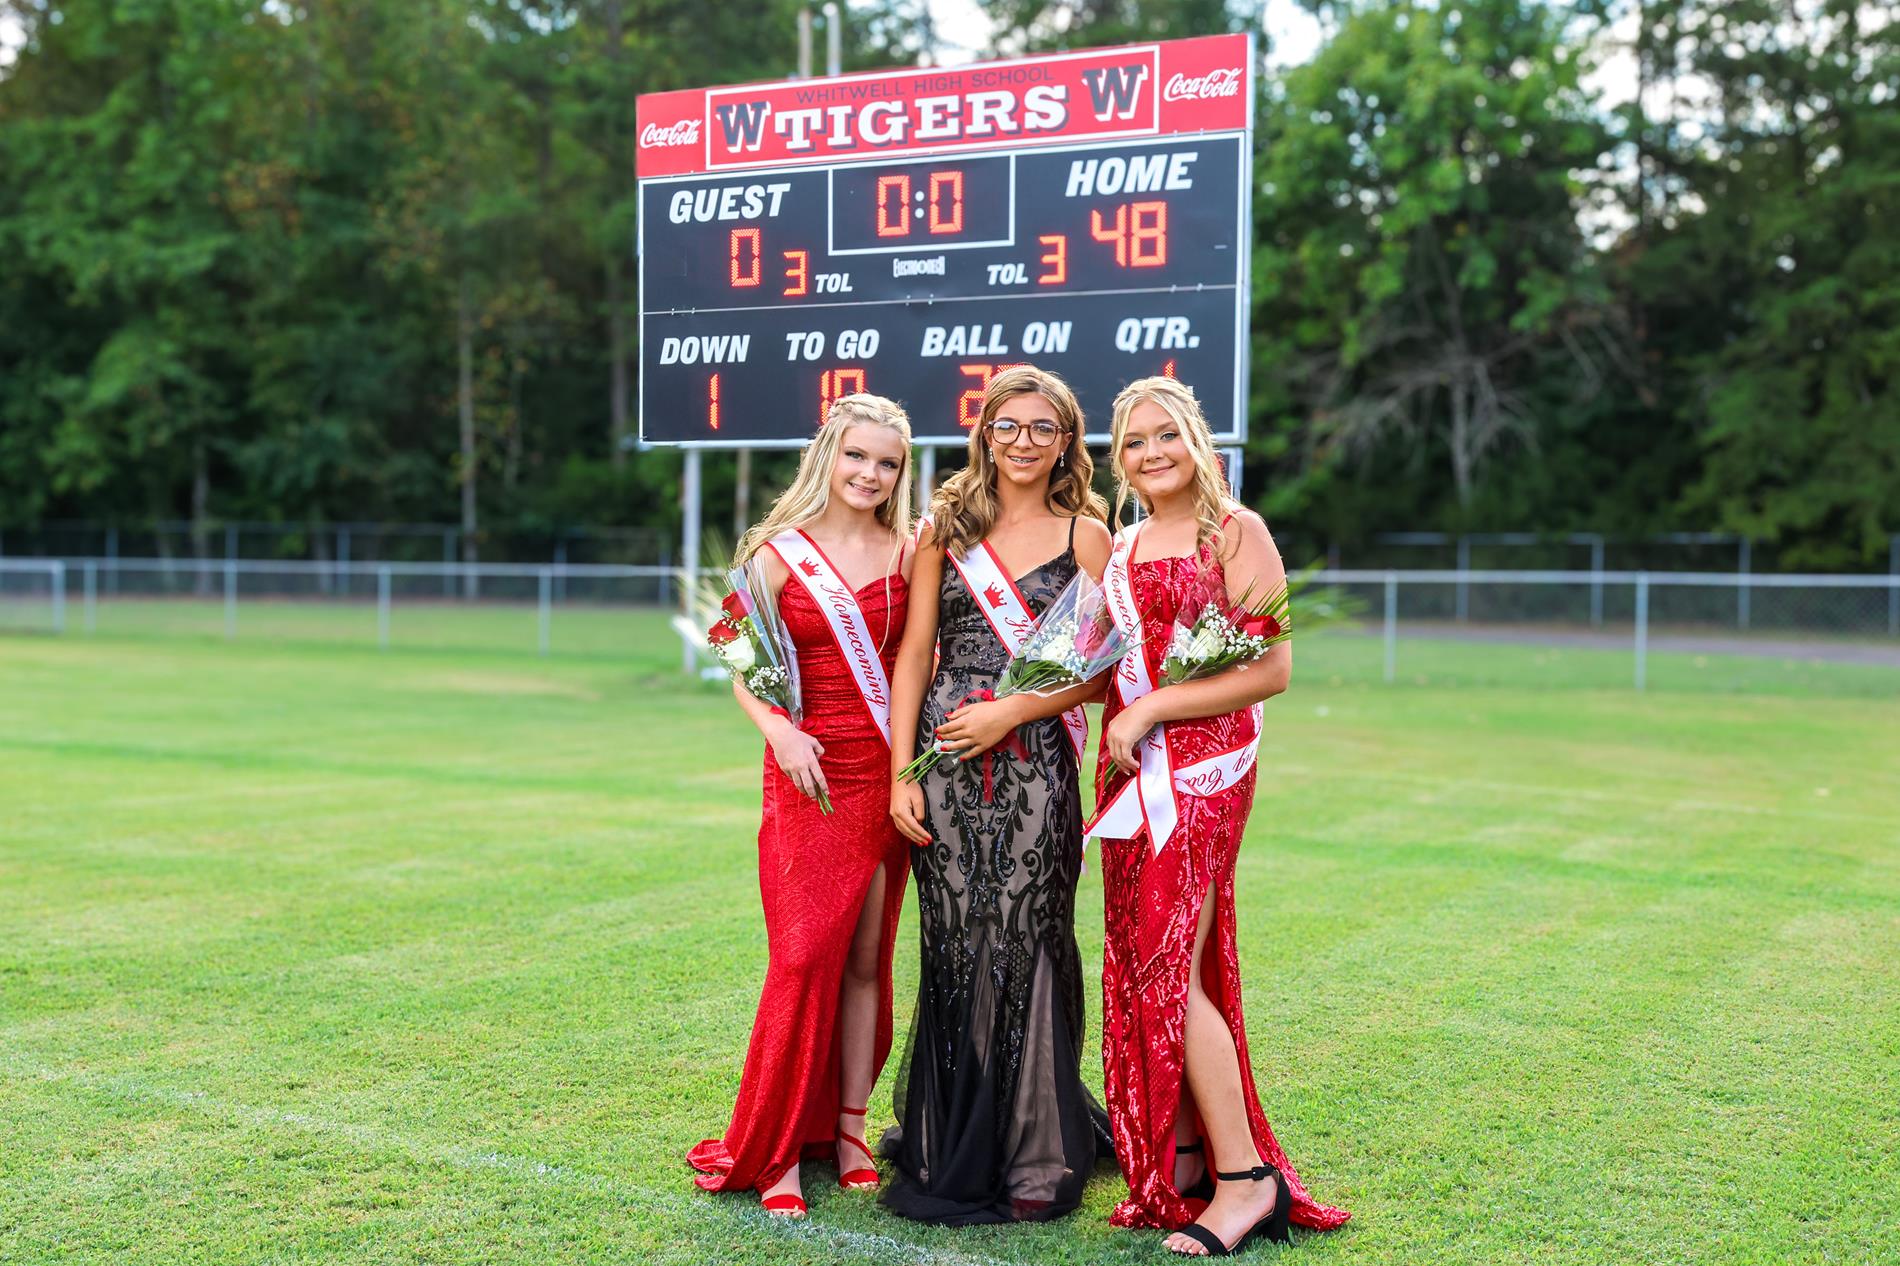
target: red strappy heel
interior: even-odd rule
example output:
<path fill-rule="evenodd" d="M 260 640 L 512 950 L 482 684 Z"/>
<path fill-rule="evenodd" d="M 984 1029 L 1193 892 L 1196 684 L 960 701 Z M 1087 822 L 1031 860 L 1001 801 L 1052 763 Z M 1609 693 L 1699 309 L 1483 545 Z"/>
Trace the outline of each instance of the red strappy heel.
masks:
<path fill-rule="evenodd" d="M 846 1170 L 841 1169 L 838 1182 L 841 1189 L 872 1190 L 879 1185 L 880 1177 L 875 1167 L 862 1167 Z M 836 1141 L 850 1144 L 862 1152 L 874 1165 L 875 1157 L 863 1139 L 847 1134 L 841 1129 L 836 1132 Z M 867 1108 L 840 1107 L 840 1115 L 865 1115 Z"/>
<path fill-rule="evenodd" d="M 809 1210 L 801 1195 L 781 1194 L 762 1198 L 761 1206 L 766 1213 L 773 1216 L 796 1220 L 804 1218 Z"/>

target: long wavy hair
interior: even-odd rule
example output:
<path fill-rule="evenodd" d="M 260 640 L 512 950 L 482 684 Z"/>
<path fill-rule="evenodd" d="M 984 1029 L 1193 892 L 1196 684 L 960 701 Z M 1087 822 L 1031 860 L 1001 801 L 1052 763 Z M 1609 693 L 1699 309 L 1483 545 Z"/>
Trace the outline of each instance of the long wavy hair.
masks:
<path fill-rule="evenodd" d="M 1240 504 L 1232 496 L 1225 475 L 1225 469 L 1214 444 L 1211 428 L 1192 388 L 1174 378 L 1155 376 L 1132 381 L 1118 395 L 1113 405 L 1110 452 L 1116 487 L 1114 525 L 1119 530 L 1127 496 L 1133 491 L 1122 455 L 1131 413 L 1141 403 L 1153 403 L 1165 411 L 1178 429 L 1196 468 L 1192 488 L 1197 526 L 1197 551 L 1207 547 L 1219 534 L 1222 520 Z M 1152 505 L 1136 490 L 1135 495 L 1144 512 L 1152 513 Z"/>
<path fill-rule="evenodd" d="M 1061 516 L 1107 518 L 1107 503 L 1092 487 L 1094 464 L 1086 446 L 1085 419 L 1074 394 L 1064 380 L 1052 372 L 1027 364 L 1011 366 L 993 375 L 986 389 L 977 423 L 970 431 L 967 465 L 943 481 L 931 501 L 933 541 L 952 557 L 963 557 L 992 531 L 999 511 L 996 465 L 986 439 L 986 430 L 1008 399 L 1031 394 L 1042 395 L 1053 407 L 1056 421 L 1067 431 L 1067 440 L 1049 480 L 1044 505 Z"/>
<path fill-rule="evenodd" d="M 892 533 L 896 550 L 900 551 L 911 536 L 911 431 L 908 416 L 901 406 L 886 397 L 858 392 L 835 400 L 814 439 L 804 450 L 794 481 L 775 501 L 766 515 L 741 538 L 734 556 L 734 566 L 744 566 L 768 541 L 788 530 L 800 527 L 822 515 L 829 505 L 831 481 L 846 430 L 853 426 L 876 426 L 893 431 L 903 442 L 904 454 L 898 479 L 890 497 L 875 509 L 877 521 Z"/>

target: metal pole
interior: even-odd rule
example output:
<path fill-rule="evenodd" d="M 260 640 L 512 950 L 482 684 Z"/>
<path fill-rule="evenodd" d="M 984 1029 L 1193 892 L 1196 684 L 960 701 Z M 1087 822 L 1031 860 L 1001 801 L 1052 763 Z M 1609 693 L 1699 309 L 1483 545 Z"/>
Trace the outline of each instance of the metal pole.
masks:
<path fill-rule="evenodd" d="M 701 453 L 696 447 L 684 453 L 682 479 L 682 534 L 681 557 L 682 590 L 681 597 L 682 611 L 691 618 L 693 597 L 697 590 L 697 575 L 700 550 L 701 514 Z M 683 645 L 682 670 L 689 674 L 696 671 L 697 659 L 694 647 L 689 642 Z"/>
<path fill-rule="evenodd" d="M 118 554 L 118 528 L 114 525 L 107 528 L 106 554 L 111 564 L 108 569 L 108 592 L 115 594 L 118 592 L 118 569 L 116 565 Z"/>
<path fill-rule="evenodd" d="M 1890 636 L 1900 637 L 1900 585 L 1889 587 L 1889 630 Z M 1900 534 L 1893 534 L 1890 538 L 1890 575 L 1900 579 Z"/>
<path fill-rule="evenodd" d="M 550 634 L 552 587 L 552 572 L 550 568 L 544 567 L 539 570 L 539 653 L 544 656 L 550 652 Z"/>
<path fill-rule="evenodd" d="M 827 48 L 827 75 L 836 76 L 841 73 L 842 27 L 840 13 L 840 5 L 829 2 L 824 5 L 822 10 L 826 20 Z"/>
<path fill-rule="evenodd" d="M 936 480 L 937 449 L 933 446 L 926 446 L 920 449 L 916 493 L 917 513 L 927 513 Z"/>
<path fill-rule="evenodd" d="M 752 476 L 752 454 L 750 449 L 739 449 L 735 457 L 734 512 L 733 519 L 733 541 L 741 539 L 749 526 Z"/>
<path fill-rule="evenodd" d="M 66 564 L 62 561 L 53 563 L 51 579 L 52 584 L 53 630 L 55 634 L 64 634 L 66 627 Z"/>
<path fill-rule="evenodd" d="M 84 632 L 90 634 L 96 631 L 96 619 L 97 565 L 93 560 L 87 560 L 83 565 L 83 612 Z"/>
<path fill-rule="evenodd" d="M 797 21 L 798 79 L 809 79 L 812 75 L 812 11 L 807 7 L 800 10 Z"/>
<path fill-rule="evenodd" d="M 1744 537 L 1740 542 L 1738 574 L 1742 579 L 1738 580 L 1737 607 L 1738 629 L 1747 630 L 1750 625 L 1750 600 L 1752 591 L 1747 579 L 1751 569 L 1751 541 Z"/>
<path fill-rule="evenodd" d="M 377 586 L 378 643 L 381 649 L 387 650 L 389 645 L 390 629 L 390 603 L 391 577 L 390 570 L 386 565 L 377 568 Z"/>
<path fill-rule="evenodd" d="M 1646 665 L 1649 613 L 1649 578 L 1647 572 L 1638 573 L 1635 594 L 1635 688 L 1639 691 L 1646 690 Z"/>
<path fill-rule="evenodd" d="M 237 629 L 237 572 L 233 560 L 226 560 L 224 583 L 225 630 L 226 639 L 235 638 Z"/>
<path fill-rule="evenodd" d="M 350 575 L 349 571 L 351 540 L 350 530 L 346 528 L 339 528 L 337 536 L 338 547 L 337 551 L 338 579 L 343 595 L 348 596 L 350 591 Z"/>
<path fill-rule="evenodd" d="M 1460 574 L 1456 591 L 1456 618 L 1461 624 L 1468 620 L 1468 583 L 1463 574 L 1470 570 L 1469 540 L 1466 535 L 1460 534 L 1457 544 L 1457 569 Z"/>
<path fill-rule="evenodd" d="M 557 596 L 560 600 L 565 601 L 565 596 L 567 552 L 566 537 L 557 540 L 555 551 L 555 564 L 558 570 L 557 577 Z"/>
<path fill-rule="evenodd" d="M 238 554 L 238 530 L 235 524 L 227 524 L 225 532 L 226 559 L 235 559 Z"/>
<path fill-rule="evenodd" d="M 1597 536 L 1591 543 L 1591 568 L 1592 572 L 1591 593 L 1591 622 L 1593 627 L 1601 627 L 1603 620 L 1603 586 L 1602 573 L 1604 569 L 1604 543 L 1601 536 Z"/>
<path fill-rule="evenodd" d="M 445 597 L 454 597 L 454 568 L 457 533 L 455 529 L 445 529 L 443 536 L 443 560 L 444 564 L 443 587 Z"/>
<path fill-rule="evenodd" d="M 1384 583 L 1385 610 L 1384 615 L 1384 681 L 1389 684 L 1395 682 L 1396 668 L 1397 613 L 1398 580 L 1395 572 L 1387 571 Z"/>

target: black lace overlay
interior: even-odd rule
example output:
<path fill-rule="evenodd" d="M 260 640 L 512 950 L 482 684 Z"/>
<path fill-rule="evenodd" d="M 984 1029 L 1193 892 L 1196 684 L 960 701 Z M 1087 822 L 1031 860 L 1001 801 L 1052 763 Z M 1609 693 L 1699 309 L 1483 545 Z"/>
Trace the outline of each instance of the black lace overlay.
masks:
<path fill-rule="evenodd" d="M 1017 730 L 1025 757 L 993 748 L 988 799 L 982 760 L 941 763 L 922 780 L 931 845 L 911 851 L 920 915 L 921 977 L 912 1038 L 896 1087 L 897 1127 L 886 1134 L 882 1150 L 897 1163 L 883 1203 L 905 1217 L 952 1225 L 1055 1218 L 1075 1208 L 1098 1156 L 1110 1157 L 1105 1115 L 1080 1082 L 1083 986 L 1072 911 L 1082 862 L 1081 812 L 1076 757 L 1060 718 L 1048 718 Z M 1009 657 L 956 569 L 946 563 L 940 595 L 938 671 L 924 702 L 919 732 L 922 743 L 950 712 L 977 692 L 993 688 Z M 1077 573 L 1072 547 L 1017 582 L 1032 614 L 1039 614 Z"/>

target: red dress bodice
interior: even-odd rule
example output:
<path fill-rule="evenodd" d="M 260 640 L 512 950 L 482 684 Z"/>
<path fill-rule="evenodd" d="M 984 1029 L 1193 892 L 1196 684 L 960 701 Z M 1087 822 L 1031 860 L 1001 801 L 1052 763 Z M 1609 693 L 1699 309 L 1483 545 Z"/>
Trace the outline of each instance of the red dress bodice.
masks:
<path fill-rule="evenodd" d="M 869 715 L 850 668 L 822 612 L 801 583 L 789 578 L 779 593 L 780 610 L 797 652 L 803 719 L 801 728 L 827 744 L 834 738 L 862 738 L 883 742 Z M 855 595 L 867 629 L 875 643 L 887 677 L 892 673 L 907 614 L 909 590 L 904 576 L 895 573 L 858 589 Z"/>

